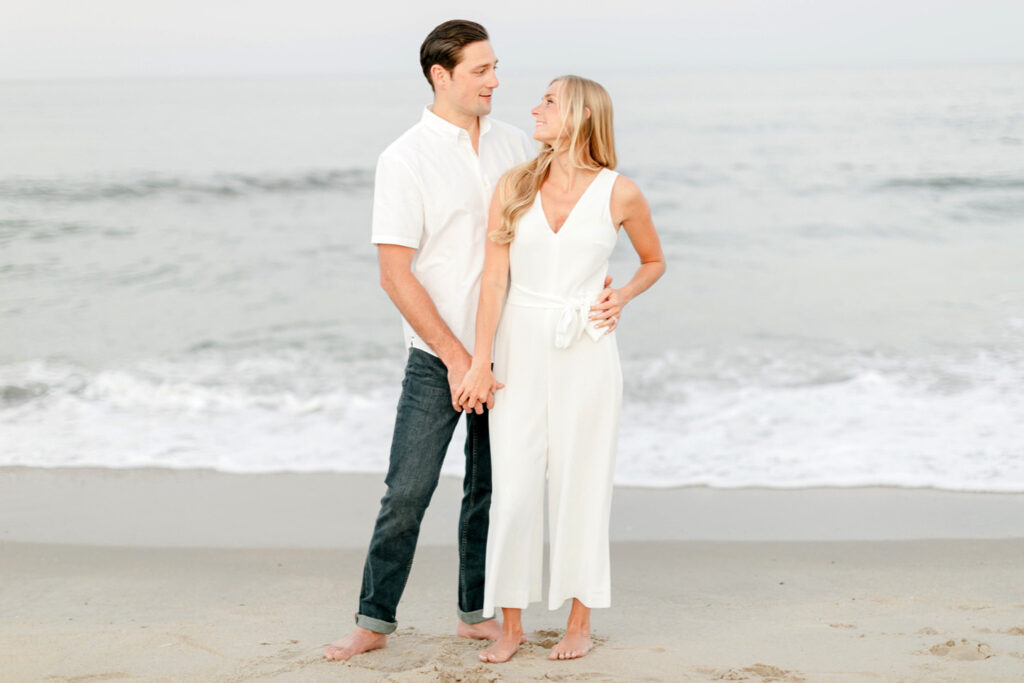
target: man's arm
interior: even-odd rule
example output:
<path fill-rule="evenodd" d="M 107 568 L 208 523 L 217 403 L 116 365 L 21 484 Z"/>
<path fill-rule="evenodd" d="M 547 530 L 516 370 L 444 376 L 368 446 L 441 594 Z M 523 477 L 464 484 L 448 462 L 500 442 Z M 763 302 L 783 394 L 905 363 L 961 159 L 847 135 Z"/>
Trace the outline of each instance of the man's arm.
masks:
<path fill-rule="evenodd" d="M 455 392 L 471 364 L 471 356 L 441 318 L 434 303 L 425 289 L 411 270 L 415 249 L 393 244 L 378 244 L 378 253 L 382 286 L 405 319 L 420 338 L 432 348 L 448 369 L 448 380 L 452 398 L 452 407 L 461 412 L 461 407 L 456 400 Z"/>

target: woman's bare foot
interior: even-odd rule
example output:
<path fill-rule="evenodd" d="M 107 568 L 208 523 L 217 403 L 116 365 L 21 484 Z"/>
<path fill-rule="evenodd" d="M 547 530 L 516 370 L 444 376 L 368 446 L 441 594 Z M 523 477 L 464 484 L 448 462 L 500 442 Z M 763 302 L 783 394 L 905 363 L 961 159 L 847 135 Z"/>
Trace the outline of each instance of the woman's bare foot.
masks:
<path fill-rule="evenodd" d="M 344 661 L 356 655 L 386 647 L 386 635 L 378 633 L 357 626 L 345 637 L 326 646 L 324 650 L 324 657 L 329 660 Z"/>
<path fill-rule="evenodd" d="M 479 657 L 481 661 L 491 663 L 500 663 L 507 662 L 518 650 L 521 644 L 527 641 L 522 632 L 521 609 L 503 608 L 504 623 L 500 631 L 500 635 L 492 646 L 480 652 Z"/>
<path fill-rule="evenodd" d="M 466 624 L 465 622 L 459 621 L 457 628 L 457 635 L 460 637 L 474 639 L 491 640 L 495 641 L 499 639 L 502 633 L 501 625 L 494 619 L 490 619 L 474 624 Z"/>
<path fill-rule="evenodd" d="M 510 633 L 503 633 L 501 637 L 490 647 L 480 652 L 479 657 L 482 662 L 499 663 L 507 662 L 518 650 L 521 644 L 524 640 L 522 634 Z"/>
<path fill-rule="evenodd" d="M 557 660 L 573 659 L 583 657 L 594 647 L 590 637 L 590 609 L 577 599 L 574 598 L 572 607 L 569 617 L 566 632 L 562 639 L 553 647 L 548 659 Z"/>
<path fill-rule="evenodd" d="M 593 645 L 588 632 L 567 630 L 565 635 L 552 649 L 549 659 L 556 660 L 573 659 L 583 657 L 592 649 Z"/>

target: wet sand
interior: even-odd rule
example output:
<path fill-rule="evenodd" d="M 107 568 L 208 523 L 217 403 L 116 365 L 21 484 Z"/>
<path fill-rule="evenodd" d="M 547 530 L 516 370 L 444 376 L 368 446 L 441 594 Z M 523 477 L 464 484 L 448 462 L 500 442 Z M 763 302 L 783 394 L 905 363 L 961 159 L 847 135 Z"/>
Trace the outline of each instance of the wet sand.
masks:
<path fill-rule="evenodd" d="M 453 545 L 459 482 L 444 479 L 425 522 L 424 536 L 399 613 L 400 627 L 385 649 L 341 663 L 322 660 L 322 646 L 351 628 L 366 542 L 382 486 L 378 475 L 238 475 L 168 470 L 47 470 L 4 468 L 0 472 L 0 664 L 4 681 L 73 680 L 515 681 L 520 680 L 678 681 L 1018 681 L 1024 674 L 1024 496 L 875 489 L 789 491 L 684 489 L 616 491 L 613 536 L 613 608 L 594 612 L 595 651 L 579 661 L 550 662 L 545 658 L 569 611 L 533 606 L 524 616 L 531 642 L 507 665 L 484 665 L 476 657 L 485 644 L 454 637 L 457 557 Z"/>

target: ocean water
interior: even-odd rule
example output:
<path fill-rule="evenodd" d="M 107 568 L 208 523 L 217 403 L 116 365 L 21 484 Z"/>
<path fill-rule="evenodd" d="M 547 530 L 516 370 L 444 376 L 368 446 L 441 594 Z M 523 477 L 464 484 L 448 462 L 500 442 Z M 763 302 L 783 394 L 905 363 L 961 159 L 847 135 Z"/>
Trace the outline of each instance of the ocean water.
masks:
<path fill-rule="evenodd" d="M 1024 66 L 1017 66 L 598 75 L 615 99 L 620 170 L 637 181 L 649 198 L 669 263 L 667 276 L 626 308 L 618 334 L 626 381 L 616 481 L 622 484 L 801 487 L 879 485 L 1024 492 Z M 405 351 L 398 314 L 378 286 L 375 251 L 368 241 L 374 165 L 378 152 L 416 120 L 428 94 L 420 77 L 208 79 L 0 83 L 0 465 L 212 468 L 228 471 L 384 471 Z M 545 76 L 505 76 L 495 98 L 495 116 L 530 129 L 529 111 L 547 84 Z M 619 285 L 630 277 L 637 262 L 623 234 L 611 267 Z M 463 468 L 457 443 L 445 464 L 451 474 Z"/>

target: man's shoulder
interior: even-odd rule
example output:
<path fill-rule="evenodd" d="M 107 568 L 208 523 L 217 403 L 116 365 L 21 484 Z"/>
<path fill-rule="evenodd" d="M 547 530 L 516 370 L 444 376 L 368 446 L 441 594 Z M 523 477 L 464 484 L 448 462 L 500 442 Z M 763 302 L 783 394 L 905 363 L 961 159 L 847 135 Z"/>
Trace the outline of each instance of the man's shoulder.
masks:
<path fill-rule="evenodd" d="M 490 119 L 491 130 L 489 136 L 493 134 L 493 140 L 499 148 L 503 149 L 512 165 L 516 165 L 536 155 L 536 145 L 527 133 L 518 127 L 495 119 Z"/>
<path fill-rule="evenodd" d="M 522 129 L 518 127 L 495 118 L 489 117 L 488 119 L 493 131 L 502 137 L 506 137 L 518 141 L 529 140 L 529 136 Z"/>
<path fill-rule="evenodd" d="M 410 164 L 422 150 L 426 128 L 422 122 L 417 122 L 386 147 L 380 154 L 380 159 L 398 159 Z"/>

